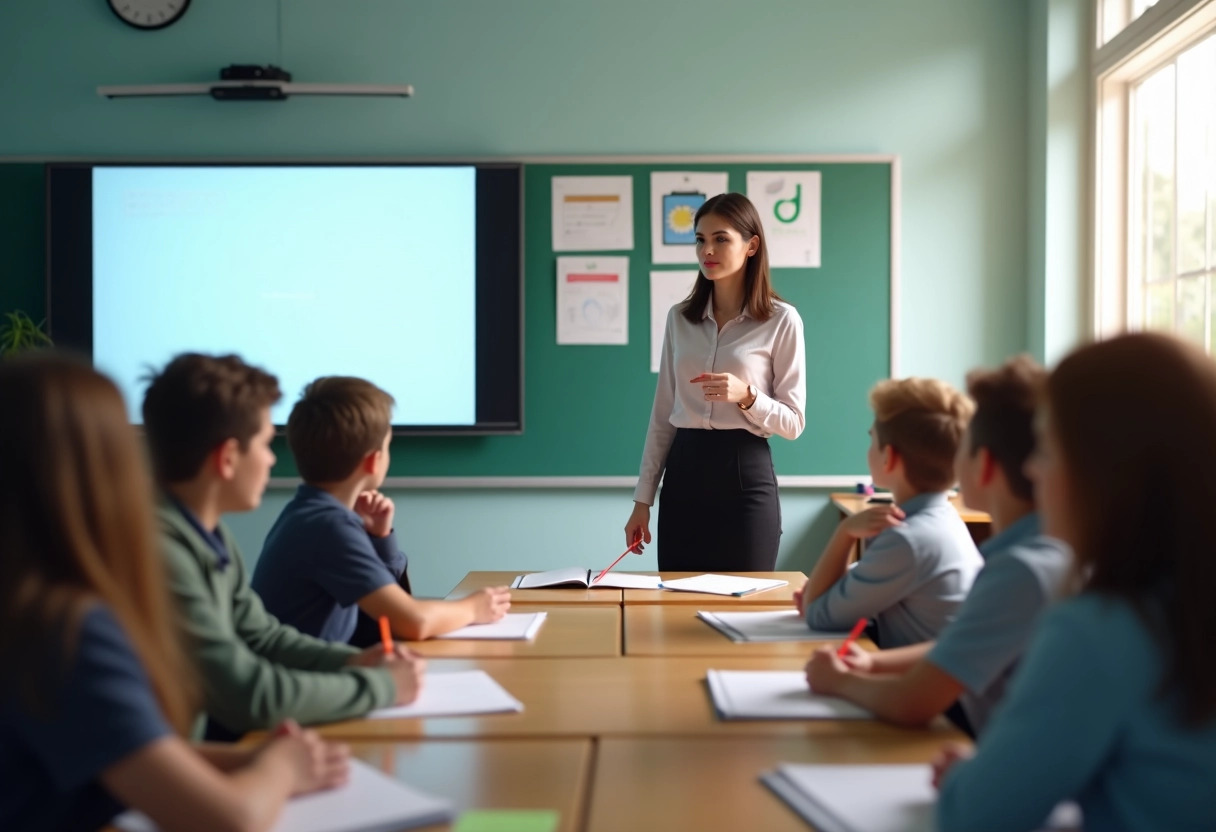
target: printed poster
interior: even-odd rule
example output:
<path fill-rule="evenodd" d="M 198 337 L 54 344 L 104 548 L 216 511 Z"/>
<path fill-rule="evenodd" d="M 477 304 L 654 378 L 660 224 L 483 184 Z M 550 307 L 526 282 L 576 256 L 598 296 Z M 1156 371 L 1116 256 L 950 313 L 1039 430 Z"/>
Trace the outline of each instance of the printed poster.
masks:
<path fill-rule="evenodd" d="M 597 251 L 634 250 L 632 176 L 608 176 L 590 177 L 569 176 L 552 178 L 552 251 Z"/>
<path fill-rule="evenodd" d="M 767 242 L 770 267 L 818 268 L 821 263 L 820 238 L 820 213 L 821 173 L 813 171 L 786 172 L 772 171 L 748 171 L 747 176 L 747 195 L 759 211 Z"/>
<path fill-rule="evenodd" d="M 650 174 L 651 196 L 651 230 L 652 262 L 666 264 L 696 264 L 694 219 L 696 212 L 709 198 L 725 192 L 728 187 L 728 174 L 724 172 L 681 172 L 655 171 Z"/>
<path fill-rule="evenodd" d="M 661 359 L 666 320 L 671 307 L 683 300 L 689 295 L 699 272 L 695 270 L 681 270 L 677 271 L 650 271 L 650 369 L 653 374 L 658 372 Z"/>
<path fill-rule="evenodd" d="M 564 256 L 557 259 L 557 341 L 558 345 L 591 344 L 623 345 L 628 343 L 628 258 L 615 256 L 586 258 Z"/>

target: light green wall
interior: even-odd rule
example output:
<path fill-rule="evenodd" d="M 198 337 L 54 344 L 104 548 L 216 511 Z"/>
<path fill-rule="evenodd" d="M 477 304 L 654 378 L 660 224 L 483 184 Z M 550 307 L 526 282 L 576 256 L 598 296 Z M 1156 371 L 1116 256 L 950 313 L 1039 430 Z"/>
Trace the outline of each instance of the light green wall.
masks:
<path fill-rule="evenodd" d="M 284 103 L 218 103 L 207 99 L 105 100 L 95 96 L 96 85 L 207 80 L 225 63 L 279 61 L 277 6 L 272 0 L 197 0 L 180 23 L 161 32 L 135 32 L 116 21 L 101 0 L 6 0 L 0 4 L 0 156 L 256 157 L 665 153 L 895 153 L 902 161 L 902 266 L 899 349 L 902 374 L 937 375 L 958 384 L 968 368 L 1027 348 L 1028 127 L 1029 4 L 1007 0 L 752 0 L 617 0 L 607 3 L 544 0 L 283 0 L 281 63 L 305 81 L 413 83 L 414 100 L 294 100 Z M 508 519 L 531 538 L 529 567 L 554 566 L 613 556 L 630 503 L 624 489 L 617 492 L 409 492 L 400 504 L 419 507 L 416 549 L 437 565 L 415 567 L 421 589 L 436 591 L 462 570 L 496 562 L 505 543 L 489 519 Z M 830 527 L 822 493 L 787 491 L 782 563 L 806 561 Z M 254 549 L 282 499 L 274 495 L 260 512 L 238 522 L 245 546 Z M 808 430 L 815 430 L 815 408 L 832 407 L 810 395 Z M 859 426 L 858 470 L 864 458 L 864 426 Z"/>

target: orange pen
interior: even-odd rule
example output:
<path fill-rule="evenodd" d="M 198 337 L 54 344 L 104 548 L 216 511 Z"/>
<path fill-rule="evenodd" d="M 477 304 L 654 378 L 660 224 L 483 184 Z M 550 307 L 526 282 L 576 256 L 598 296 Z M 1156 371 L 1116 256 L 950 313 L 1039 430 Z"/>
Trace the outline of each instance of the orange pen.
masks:
<path fill-rule="evenodd" d="M 846 655 L 849 647 L 860 635 L 865 628 L 867 623 L 867 618 L 862 618 L 857 621 L 852 630 L 837 651 L 837 656 L 843 659 Z"/>
<path fill-rule="evenodd" d="M 379 622 L 380 630 L 385 656 L 391 656 L 394 651 L 393 640 L 388 617 L 386 616 L 379 616 Z"/>

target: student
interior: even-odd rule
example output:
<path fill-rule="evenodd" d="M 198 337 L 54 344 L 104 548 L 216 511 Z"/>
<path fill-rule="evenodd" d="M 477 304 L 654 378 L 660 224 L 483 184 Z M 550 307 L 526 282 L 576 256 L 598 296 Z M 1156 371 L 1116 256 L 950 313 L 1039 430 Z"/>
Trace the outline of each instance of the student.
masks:
<path fill-rule="evenodd" d="M 242 749 L 190 745 L 182 739 L 194 715 L 193 675 L 181 647 L 155 542 L 150 481 L 121 396 L 115 385 L 82 362 L 51 354 L 4 359 L 0 369 L 0 583 L 0 821 L 0 830 L 94 830 L 128 807 L 143 811 L 163 830 L 263 830 L 271 827 L 288 795 L 339 785 L 348 776 L 347 748 L 321 742 L 316 735 L 289 724 L 260 745 Z"/>
<path fill-rule="evenodd" d="M 205 711 L 216 726 L 212 735 L 227 736 L 272 725 L 288 717 L 309 724 L 360 716 L 377 707 L 414 700 L 422 675 L 422 662 L 401 648 L 386 660 L 380 646 L 361 652 L 304 635 L 269 615 L 249 585 L 243 557 L 220 517 L 227 512 L 252 510 L 259 504 L 275 459 L 269 445 L 274 434 L 269 408 L 280 396 L 276 378 L 234 357 L 182 354 L 151 379 L 143 404 L 143 416 L 155 473 L 165 495 L 158 513 L 171 587 L 185 623 L 202 681 Z"/>
<path fill-rule="evenodd" d="M 662 478 L 659 524 L 659 570 L 724 571 L 772 571 L 775 567 L 781 532 L 780 504 L 768 440 L 773 433 L 793 441 L 804 430 L 805 356 L 802 321 L 794 307 L 786 303 L 772 290 L 763 228 L 755 207 L 743 194 L 727 193 L 708 199 L 695 214 L 696 252 L 701 267 L 689 298 L 673 307 L 667 317 L 659 376 L 632 511 L 625 527 L 626 544 L 651 542 L 650 509 Z"/>
<path fill-rule="evenodd" d="M 272 615 L 304 632 L 330 641 L 347 642 L 354 633 L 359 609 L 375 620 L 386 615 L 396 636 L 412 640 L 426 639 L 475 623 L 490 623 L 503 617 L 510 604 L 508 587 L 487 588 L 459 601 L 416 601 L 397 582 L 406 565 L 393 533 L 394 503 L 378 491 L 388 470 L 393 397 L 366 380 L 347 377 L 321 377 L 307 386 L 288 418 L 287 439 L 303 483 L 269 532 L 254 574 L 253 585 Z"/>
<path fill-rule="evenodd" d="M 1045 532 L 1068 543 L 1076 554 L 1071 576 L 1080 592 L 1046 613 L 1007 695 L 969 761 L 960 762 L 960 749 L 952 747 L 937 762 L 940 829 L 1009 832 L 1038 829 L 1057 802 L 1068 799 L 1080 804 L 1086 830 L 1194 832 L 1216 830 L 1216 668 L 1210 649 L 1216 641 L 1216 560 L 1212 556 L 1216 519 L 1216 365 L 1198 349 L 1168 336 L 1138 333 L 1083 347 L 1064 360 L 1050 376 L 1038 424 L 1038 446 L 1030 467 Z"/>
<path fill-rule="evenodd" d="M 857 649 L 842 661 L 833 649 L 817 650 L 807 667 L 809 684 L 816 692 L 847 698 L 876 713 L 880 718 L 906 726 L 923 726 L 939 713 L 948 713 L 957 699 L 962 707 L 959 725 L 973 734 L 982 732 L 993 707 L 1000 701 L 1040 615 L 1057 594 L 1070 563 L 1070 555 L 1057 541 L 1040 536 L 1031 483 L 1023 470 L 1034 444 L 1032 422 L 1038 394 L 1047 374 L 1027 356 L 1019 356 L 994 371 L 976 371 L 967 377 L 968 394 L 977 406 L 959 450 L 955 466 L 964 503 L 991 515 L 993 536 L 980 547 L 985 563 L 954 621 L 946 627 L 935 644 L 931 642 L 872 653 Z"/>
<path fill-rule="evenodd" d="M 946 490 L 955 482 L 954 459 L 973 407 L 969 400 L 944 382 L 924 378 L 881 381 L 869 394 L 874 415 L 867 461 L 874 484 L 891 490 L 895 504 L 872 507 L 841 522 L 795 600 L 813 630 L 848 630 L 861 618 L 876 618 L 873 639 L 883 648 L 901 647 L 934 639 L 956 615 L 983 563 L 962 520 L 949 502 Z M 856 565 L 850 569 L 848 559 L 855 541 L 873 538 Z"/>

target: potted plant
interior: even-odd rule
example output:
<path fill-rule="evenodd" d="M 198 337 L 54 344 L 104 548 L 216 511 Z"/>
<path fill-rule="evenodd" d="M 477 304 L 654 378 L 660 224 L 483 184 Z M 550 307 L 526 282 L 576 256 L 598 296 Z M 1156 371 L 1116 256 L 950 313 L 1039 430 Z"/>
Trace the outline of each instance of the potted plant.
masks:
<path fill-rule="evenodd" d="M 52 341 L 43 328 L 45 321 L 35 323 L 24 311 L 16 310 L 5 314 L 3 323 L 0 323 L 0 354 L 9 354 L 52 345 Z"/>

